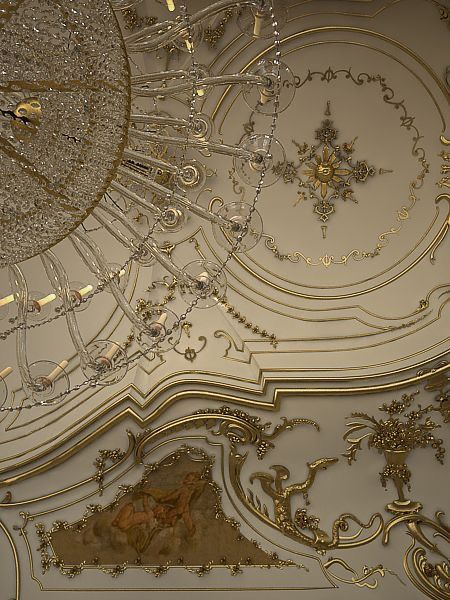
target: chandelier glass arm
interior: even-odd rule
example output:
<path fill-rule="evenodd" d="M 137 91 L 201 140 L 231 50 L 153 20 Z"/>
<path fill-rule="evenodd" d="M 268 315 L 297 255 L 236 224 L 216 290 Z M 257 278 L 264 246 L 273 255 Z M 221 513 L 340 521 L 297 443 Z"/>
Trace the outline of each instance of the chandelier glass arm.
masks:
<path fill-rule="evenodd" d="M 11 265 L 9 268 L 9 276 L 12 291 L 17 303 L 19 326 L 16 335 L 16 351 L 18 367 L 22 383 L 23 388 L 27 396 L 31 396 L 33 389 L 33 379 L 30 372 L 27 354 L 26 344 L 27 332 L 28 308 L 29 297 L 28 292 L 28 288 L 24 274 L 18 265 Z"/>
<path fill-rule="evenodd" d="M 125 37 L 125 41 L 128 51 L 133 52 L 149 51 L 156 50 L 172 42 L 187 29 L 184 22 L 176 23 L 170 20 L 165 22 L 157 24 L 144 28 L 140 31 Z M 234 8 L 246 6 L 252 6 L 257 9 L 264 5 L 261 0 L 221 0 L 190 16 L 190 23 L 191 27 L 205 19 L 211 18 L 224 11 Z M 162 31 L 165 27 L 166 31 Z"/>
<path fill-rule="evenodd" d="M 267 88 L 271 88 L 272 82 L 266 77 L 261 75 L 245 74 L 226 74 L 228 75 L 214 76 L 201 78 L 196 80 L 196 87 L 201 89 L 212 86 L 246 84 L 251 84 Z M 192 90 L 192 81 L 187 80 L 177 85 L 165 87 L 161 87 L 149 89 L 140 85 L 132 85 L 132 93 L 142 97 L 148 97 L 150 98 L 162 96 L 169 96 Z"/>
<path fill-rule="evenodd" d="M 180 170 L 178 166 L 156 158 L 138 151 L 129 149 L 125 149 L 123 155 L 123 159 L 127 160 L 135 161 L 143 165 L 153 167 L 162 170 L 162 171 L 176 175 L 178 174 Z"/>
<path fill-rule="evenodd" d="M 152 82 L 157 81 L 161 81 L 171 79 L 186 78 L 189 73 L 185 70 L 171 70 L 169 71 L 162 71 L 151 73 L 147 73 L 139 75 L 132 76 L 130 79 L 132 86 L 137 85 L 141 85 Z"/>
<path fill-rule="evenodd" d="M 145 114 L 137 114 L 135 113 L 130 115 L 130 120 L 132 123 L 153 124 L 161 126 L 170 126 L 176 128 L 185 128 L 189 127 L 189 123 L 186 119 L 170 117 L 163 116 L 159 115 Z"/>
<path fill-rule="evenodd" d="M 175 146 L 176 147 L 184 147 L 187 145 L 191 148 L 202 150 L 206 150 L 214 153 L 251 161 L 260 162 L 261 157 L 259 154 L 234 146 L 212 142 L 195 140 L 190 139 L 187 143 L 185 138 L 165 136 L 155 133 L 141 131 L 130 129 L 129 132 L 130 136 L 143 141 L 154 143 L 161 143 Z"/>
<path fill-rule="evenodd" d="M 71 234 L 69 238 L 78 254 L 89 269 L 93 273 L 101 280 L 107 281 L 111 291 L 118 305 L 132 324 L 137 327 L 139 331 L 146 332 L 146 325 L 139 317 L 121 290 L 116 280 L 111 277 L 111 271 L 107 262 L 102 252 L 95 242 L 86 234 L 78 230 Z"/>
<path fill-rule="evenodd" d="M 92 360 L 79 330 L 75 313 L 72 309 L 73 301 L 71 297 L 70 284 L 67 274 L 58 258 L 52 251 L 48 250 L 41 255 L 41 259 L 48 278 L 56 294 L 61 298 L 65 310 L 67 325 L 72 342 L 80 358 L 82 364 L 89 364 Z"/>
<path fill-rule="evenodd" d="M 143 198 L 131 190 L 130 190 L 118 182 L 116 181 L 112 181 L 110 187 L 114 191 L 120 195 L 128 199 L 140 207 L 144 209 L 161 218 L 163 215 L 163 211 L 148 200 Z"/>
<path fill-rule="evenodd" d="M 180 194 L 175 193 L 147 177 L 135 172 L 125 166 L 119 166 L 117 173 L 127 178 L 151 191 L 160 197 L 173 202 L 187 209 L 192 213 L 210 222 L 226 229 L 234 229 L 234 224 L 228 220 L 212 212 L 198 204 L 193 203 L 188 199 Z M 142 198 L 142 202 L 145 202 Z"/>
<path fill-rule="evenodd" d="M 146 250 L 165 268 L 176 278 L 179 280 L 185 279 L 183 272 L 172 262 L 166 254 L 161 251 L 155 240 L 149 237 L 143 245 Z M 135 229 L 127 217 L 114 207 L 106 205 L 101 205 L 100 208 L 116 220 L 129 229 L 138 240 L 141 245 L 144 239 L 140 233 Z M 112 234 L 113 225 L 98 214 L 99 219 Z"/>

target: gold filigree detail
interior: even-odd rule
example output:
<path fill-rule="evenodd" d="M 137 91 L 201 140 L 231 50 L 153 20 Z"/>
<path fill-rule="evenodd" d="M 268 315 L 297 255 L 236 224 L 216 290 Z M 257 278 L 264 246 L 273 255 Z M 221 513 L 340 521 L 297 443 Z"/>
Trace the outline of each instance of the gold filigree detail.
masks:
<path fill-rule="evenodd" d="M 250 477 L 250 484 L 255 480 L 259 480 L 263 491 L 271 498 L 273 505 L 274 518 L 272 519 L 266 506 L 251 490 L 244 496 L 246 504 L 255 514 L 287 536 L 305 545 L 313 548 L 322 555 L 328 550 L 335 548 L 340 548 L 350 545 L 357 546 L 371 541 L 381 532 L 382 526 L 381 515 L 375 514 L 366 525 L 355 516 L 350 514 L 343 514 L 333 522 L 331 535 L 318 527 L 320 519 L 313 515 L 308 515 L 306 508 L 298 509 L 292 515 L 292 505 L 291 496 L 302 494 L 306 504 L 309 504 L 308 493 L 318 472 L 327 468 L 339 460 L 335 458 L 322 458 L 307 464 L 308 476 L 302 483 L 291 484 L 283 488 L 283 484 L 290 476 L 290 471 L 282 465 L 275 465 L 271 467 L 276 473 L 275 477 L 270 474 L 262 472 L 253 473 Z M 366 539 L 351 542 L 347 542 L 342 539 L 342 532 L 349 530 L 349 522 L 354 522 L 360 527 L 360 531 L 371 528 L 373 524 L 378 518 L 379 524 L 375 532 Z M 235 467 L 239 474 L 245 457 L 237 456 L 235 462 Z M 304 530 L 310 531 L 311 535 L 305 535 Z M 240 495 L 242 500 L 243 491 Z"/>
<path fill-rule="evenodd" d="M 413 585 L 433 600 L 448 600 L 450 593 L 450 564 L 448 560 L 443 560 L 440 562 L 431 561 L 428 557 L 425 549 L 421 547 L 416 547 L 416 539 L 412 543 L 405 554 L 403 562 L 405 571 Z"/>
<path fill-rule="evenodd" d="M 229 333 L 222 330 L 216 330 L 214 333 L 214 337 L 217 339 L 225 339 L 228 343 L 228 347 L 224 350 L 223 358 L 246 364 L 250 364 L 251 360 L 251 354 L 247 359 L 242 359 L 234 357 L 229 356 L 230 350 L 233 348 L 236 353 L 245 355 L 244 343 L 242 343 L 240 347 Z"/>
<path fill-rule="evenodd" d="M 444 367 L 448 365 L 448 362 L 444 361 L 434 368 L 429 370 L 423 370 L 418 372 L 418 375 L 430 374 L 430 375 L 424 387 L 425 391 L 438 392 L 434 399 L 439 403 L 439 407 L 437 409 L 441 413 L 444 423 L 450 423 L 450 377 L 448 373 L 444 371 L 435 373 L 439 367 Z"/>
<path fill-rule="evenodd" d="M 412 584 L 423 593 L 434 600 L 447 600 L 450 592 L 450 564 L 448 558 L 441 549 L 436 541 L 439 538 L 450 544 L 450 528 L 442 521 L 443 513 L 437 512 L 434 519 L 429 518 L 417 511 L 404 514 L 400 513 L 395 516 L 386 524 L 383 536 L 383 545 L 389 544 L 390 530 L 404 524 L 408 533 L 412 538 L 412 542 L 405 554 L 403 560 L 403 567 Z M 440 562 L 428 558 L 427 551 L 440 556 Z"/>
<path fill-rule="evenodd" d="M 445 450 L 443 446 L 443 440 L 438 438 L 432 433 L 441 426 L 432 420 L 428 413 L 440 411 L 435 405 L 429 405 L 424 408 L 420 405 L 414 410 L 410 408 L 419 392 L 412 394 L 404 394 L 400 401 L 394 400 L 389 404 L 384 404 L 378 409 L 387 414 L 389 418 L 385 419 L 377 419 L 365 413 L 355 412 L 351 416 L 358 419 L 347 423 L 348 430 L 344 435 L 344 439 L 349 442 L 349 446 L 343 456 L 347 458 L 349 466 L 355 461 L 357 452 L 361 450 L 363 440 L 367 441 L 368 448 L 375 448 L 380 453 L 384 453 L 386 465 L 380 475 L 381 484 L 386 487 L 388 478 L 394 482 L 399 498 L 386 506 L 389 511 L 414 512 L 423 508 L 420 503 L 406 499 L 403 489 L 405 484 L 410 491 L 410 480 L 411 474 L 406 464 L 406 459 L 411 451 L 420 448 L 432 447 L 435 451 L 436 460 L 443 464 Z"/>
<path fill-rule="evenodd" d="M 332 578 L 341 583 L 351 584 L 361 588 L 365 587 L 369 589 L 376 589 L 380 583 L 376 577 L 378 574 L 382 579 L 388 573 L 394 576 L 404 585 L 404 583 L 396 573 L 380 564 L 374 567 L 364 566 L 361 575 L 347 563 L 347 562 L 340 558 L 336 558 L 330 557 L 324 565 L 323 565 L 327 572 Z M 331 569 L 336 565 L 341 567 L 346 571 L 352 574 L 352 577 L 349 579 L 342 577 Z"/>
<path fill-rule="evenodd" d="M 136 312 L 144 322 L 149 323 L 154 317 L 154 308 L 157 306 L 161 307 L 165 306 L 175 299 L 178 281 L 174 276 L 170 282 L 170 277 L 166 276 L 160 281 L 153 281 L 150 288 L 149 286 L 146 291 L 150 293 L 157 289 L 157 287 L 165 287 L 167 291 L 162 299 L 155 301 L 151 299 L 138 298 L 136 302 Z M 132 345 L 136 338 L 133 328 L 122 345 L 123 349 L 126 350 Z M 172 252 L 174 247 L 166 241 L 166 247 L 165 252 Z M 150 353 L 149 358 L 152 359 L 155 355 L 154 353 Z"/>
<path fill-rule="evenodd" d="M 210 25 L 205 28 L 203 36 L 205 41 L 211 49 L 215 49 L 217 45 L 224 35 L 226 30 L 227 25 L 234 16 L 234 11 L 230 9 L 225 11 L 223 16 L 220 20 L 216 26 Z"/>
<path fill-rule="evenodd" d="M 298 199 L 294 206 L 307 198 L 304 189 L 309 190 L 309 197 L 315 201 L 314 211 L 322 222 L 326 222 L 335 211 L 335 200 L 339 200 L 358 202 L 351 187 L 353 183 L 364 183 L 378 172 L 364 160 L 353 161 L 354 146 L 357 139 L 337 145 L 335 141 L 339 133 L 330 119 L 325 119 L 316 131 L 316 138 L 320 143 L 311 145 L 291 140 L 297 148 L 298 165 L 291 161 L 274 165 L 273 171 L 282 176 L 284 183 L 291 184 L 298 181 Z M 328 102 L 327 107 L 327 114 L 331 114 Z M 301 173 L 307 176 L 306 181 L 301 177 Z M 320 191 L 320 198 L 315 194 Z"/>
<path fill-rule="evenodd" d="M 104 489 L 103 484 L 107 468 L 108 462 L 114 465 L 122 461 L 122 459 L 126 456 L 126 452 L 117 448 L 113 450 L 99 450 L 98 456 L 95 460 L 94 465 L 96 468 L 94 479 L 97 482 L 100 496 L 102 495 Z"/>
<path fill-rule="evenodd" d="M 415 124 L 415 118 L 408 113 L 404 100 L 396 100 L 394 90 L 387 85 L 385 78 L 380 75 L 371 75 L 364 72 L 354 75 L 351 69 L 341 69 L 335 70 L 330 67 L 325 71 L 309 71 L 303 79 L 295 75 L 295 87 L 300 88 L 317 77 L 322 81 L 329 83 L 341 76 L 359 86 L 366 84 L 375 84 L 379 86 L 383 101 L 400 112 L 400 127 L 406 128 L 412 135 L 411 155 L 419 162 L 420 170 L 409 186 L 409 203 L 397 210 L 396 219 L 399 224 L 380 234 L 376 246 L 371 250 L 354 249 L 338 257 L 327 253 L 315 259 L 298 250 L 282 252 L 273 235 L 265 234 L 265 247 L 272 252 L 279 261 L 287 260 L 293 263 L 303 262 L 309 266 L 320 266 L 328 268 L 332 265 L 346 265 L 350 259 L 359 261 L 378 256 L 389 243 L 389 237 L 397 234 L 402 230 L 404 222 L 410 218 L 410 213 L 417 201 L 416 191 L 422 187 L 429 168 L 424 148 L 419 143 L 423 137 Z M 324 164 L 324 155 L 316 157 L 316 151 L 320 146 L 311 146 L 293 141 L 297 148 L 300 164 L 296 165 L 292 162 L 275 166 L 283 176 L 284 183 L 292 183 L 299 180 L 299 190 L 302 194 L 305 188 L 309 190 L 310 197 L 315 198 L 321 220 L 326 222 L 335 209 L 332 198 L 336 191 L 333 186 L 333 192 L 327 196 L 328 189 L 332 189 L 332 180 L 331 173 L 337 164 L 335 152 L 333 162 L 329 162 L 334 153 L 330 154 L 331 142 L 337 135 L 331 120 L 325 120 L 317 133 L 322 144 L 328 148 L 326 163 L 333 168 L 327 171 L 326 178 L 331 177 L 329 182 L 320 180 L 316 173 L 318 166 Z M 298 175 L 298 171 L 306 160 L 313 160 L 309 171 L 310 181 L 303 181 Z M 346 142 L 339 151 L 350 157 L 357 137 L 351 142 Z M 357 169 L 361 181 L 367 180 L 369 165 L 362 160 L 361 169 Z M 317 198 L 314 193 L 315 187 L 325 193 L 325 198 Z M 344 180 L 352 175 L 340 174 L 340 179 Z M 350 190 L 347 186 L 341 185 L 343 193 Z M 378 174 L 383 174 L 391 170 L 379 169 Z"/>
<path fill-rule="evenodd" d="M 198 336 L 198 340 L 201 344 L 200 348 L 196 349 L 192 348 L 191 346 L 187 346 L 182 352 L 175 345 L 174 348 L 175 352 L 183 356 L 186 360 L 190 362 L 194 362 L 197 358 L 199 353 L 201 353 L 205 348 L 207 344 L 207 338 L 204 336 Z M 189 333 L 187 337 L 190 337 Z"/>
<path fill-rule="evenodd" d="M 264 339 L 268 340 L 271 346 L 275 348 L 277 347 L 278 343 L 277 337 L 274 333 L 270 333 L 266 330 L 257 325 L 250 322 L 246 316 L 241 314 L 234 306 L 229 303 L 225 296 L 219 303 L 226 311 L 229 314 L 240 323 L 247 329 L 258 335 Z"/>
<path fill-rule="evenodd" d="M 220 409 L 206 409 L 198 411 L 191 416 L 178 419 L 166 424 L 161 432 L 156 431 L 145 433 L 138 442 L 136 449 L 137 460 L 142 460 L 148 447 L 156 443 L 161 436 L 165 438 L 173 431 L 184 429 L 197 429 L 202 425 L 214 436 L 226 437 L 230 445 L 229 460 L 229 475 L 234 491 L 241 502 L 260 520 L 302 544 L 314 548 L 320 553 L 333 548 L 342 548 L 355 547 L 368 543 L 377 537 L 382 531 L 383 521 L 379 513 L 372 515 L 367 524 L 351 514 L 343 514 L 334 521 L 331 536 L 314 525 L 318 518 L 298 511 L 298 525 L 291 511 L 291 496 L 302 494 L 306 496 L 317 472 L 336 462 L 337 458 L 323 458 L 308 464 L 309 474 L 304 483 L 292 484 L 284 488 L 282 482 L 289 478 L 289 471 L 285 466 L 275 465 L 276 477 L 265 473 L 256 473 L 252 477 L 261 481 L 264 490 L 273 501 L 275 517 L 271 518 L 268 508 L 260 499 L 245 492 L 242 481 L 242 470 L 248 455 L 240 453 L 240 447 L 248 445 L 256 449 L 256 456 L 261 461 L 274 446 L 273 441 L 283 433 L 301 425 L 312 426 L 319 430 L 318 424 L 314 420 L 302 418 L 290 419 L 285 418 L 269 432 L 270 423 L 261 423 L 260 419 L 241 410 L 224 407 Z M 346 536 L 341 533 L 350 529 L 350 523 L 357 524 L 358 530 L 356 534 Z M 303 534 L 302 527 L 307 523 L 312 535 Z M 365 530 L 370 530 L 365 538 L 360 535 Z"/>
<path fill-rule="evenodd" d="M 448 204 L 448 210 L 447 217 L 436 237 L 433 245 L 430 252 L 430 260 L 434 265 L 436 258 L 436 253 L 437 249 L 441 246 L 445 239 L 449 231 L 450 227 L 450 194 L 442 193 L 435 198 L 435 203 L 438 204 L 443 200 L 447 200 Z M 450 170 L 450 164 L 449 167 Z"/>

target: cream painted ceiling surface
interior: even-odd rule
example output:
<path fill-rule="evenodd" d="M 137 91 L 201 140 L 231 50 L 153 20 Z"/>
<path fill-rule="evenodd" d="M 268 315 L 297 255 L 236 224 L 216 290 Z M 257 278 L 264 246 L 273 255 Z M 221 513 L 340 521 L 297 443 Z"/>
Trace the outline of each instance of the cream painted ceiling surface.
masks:
<path fill-rule="evenodd" d="M 282 59 L 295 75 L 292 104 L 280 114 L 275 136 L 285 148 L 286 164 L 278 167 L 279 181 L 264 189 L 257 206 L 263 221 L 263 237 L 252 250 L 235 256 L 227 265 L 227 298 L 214 308 L 192 312 L 174 352 L 141 357 L 116 386 L 80 390 L 58 405 L 1 414 L 0 459 L 0 579 L 5 600 L 154 597 L 158 598 L 239 597 L 327 598 L 440 599 L 450 598 L 449 531 L 442 513 L 448 512 L 450 493 L 448 460 L 441 465 L 440 439 L 448 439 L 449 405 L 449 301 L 450 155 L 448 58 L 450 46 L 450 5 L 444 0 L 290 0 L 282 33 Z M 272 51 L 268 39 L 252 40 L 240 33 L 234 13 L 210 23 L 200 59 L 220 74 L 246 70 Z M 237 88 L 222 88 L 204 96 L 202 111 L 212 116 L 214 139 L 234 145 L 251 132 L 267 131 L 270 118 L 252 111 Z M 204 164 L 207 176 L 203 188 L 192 192 L 192 199 L 206 208 L 253 198 L 254 190 L 238 178 L 231 159 L 192 152 L 190 156 Z M 210 228 L 192 218 L 179 233 L 158 235 L 177 265 L 201 258 L 218 262 L 226 257 Z M 86 339 L 114 339 L 136 353 L 129 326 L 110 294 L 102 294 L 80 316 L 80 327 Z M 133 265 L 127 273 L 126 297 L 165 302 L 180 313 L 184 303 L 172 294 L 171 280 L 160 267 Z M 428 427 L 411 454 L 378 454 L 377 432 L 394 430 L 396 419 L 410 424 L 409 436 L 417 423 Z M 58 322 L 29 338 L 30 354 L 43 351 L 57 363 L 65 354 L 69 336 Z M 125 35 L 152 17 L 167 18 L 165 3 L 143 0 L 134 13 L 117 14 Z M 134 71 L 173 68 L 177 62 L 163 51 L 132 58 Z M 73 257 L 73 250 L 63 241 L 54 250 L 72 267 L 72 280 L 89 281 L 89 274 Z M 186 115 L 186 98 L 159 101 L 157 109 L 171 115 Z M 108 243 L 108 260 L 122 264 L 124 252 L 100 230 L 93 232 L 98 242 Z M 43 275 L 35 258 L 23 264 L 31 286 L 39 290 Z M 25 402 L 18 380 L 12 382 L 14 405 Z M 2 344 L 2 365 L 14 351 L 13 339 Z M 80 376 L 76 359 L 70 356 L 70 377 Z M 349 182 L 338 197 L 332 183 Z M 283 5 L 275 0 L 274 7 L 283 17 Z M 191 2 L 192 11 L 208 3 Z M 357 440 L 375 429 L 375 437 Z M 0 280 L 2 296 L 9 284 Z"/>

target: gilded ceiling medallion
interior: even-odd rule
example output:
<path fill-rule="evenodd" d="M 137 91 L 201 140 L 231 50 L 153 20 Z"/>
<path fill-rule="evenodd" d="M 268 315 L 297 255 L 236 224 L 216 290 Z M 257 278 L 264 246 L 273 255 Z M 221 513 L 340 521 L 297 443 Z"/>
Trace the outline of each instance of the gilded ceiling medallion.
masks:
<path fill-rule="evenodd" d="M 314 212 L 324 224 L 336 211 L 336 200 L 359 202 L 351 185 L 367 182 L 369 178 L 376 175 L 377 170 L 365 160 L 352 159 L 356 138 L 349 142 L 343 142 L 342 145 L 336 143 L 338 132 L 331 120 L 327 118 L 315 132 L 316 144 L 301 143 L 291 140 L 297 149 L 297 155 L 298 163 L 291 161 L 276 164 L 273 168 L 274 172 L 282 176 L 284 183 L 291 184 L 297 181 L 298 188 L 297 193 L 298 199 L 295 205 L 307 198 L 306 190 L 309 196 L 314 202 Z M 325 114 L 330 115 L 329 104 Z M 385 170 L 380 169 L 377 173 L 384 174 Z"/>

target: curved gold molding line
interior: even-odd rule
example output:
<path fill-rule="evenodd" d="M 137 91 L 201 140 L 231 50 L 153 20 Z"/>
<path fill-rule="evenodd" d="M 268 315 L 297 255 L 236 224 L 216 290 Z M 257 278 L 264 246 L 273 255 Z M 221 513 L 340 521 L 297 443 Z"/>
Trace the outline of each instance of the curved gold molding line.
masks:
<path fill-rule="evenodd" d="M 436 236 L 426 249 L 424 249 L 418 257 L 399 274 L 393 276 L 388 280 L 372 286 L 366 289 L 345 294 L 332 295 L 328 296 L 321 296 L 314 294 L 307 294 L 290 290 L 270 281 L 266 278 L 260 275 L 256 275 L 241 259 L 236 256 L 233 257 L 241 267 L 262 282 L 278 291 L 289 295 L 306 299 L 317 300 L 339 300 L 357 297 L 376 291 L 392 283 L 402 277 L 410 271 L 430 253 L 430 250 L 436 242 Z"/>
<path fill-rule="evenodd" d="M 144 429 L 167 410 L 174 403 L 186 400 L 203 400 L 249 406 L 267 411 L 275 412 L 279 410 L 282 399 L 294 396 L 351 396 L 359 394 L 370 394 L 379 392 L 396 390 L 415 385 L 430 378 L 430 373 L 426 372 L 410 378 L 390 383 L 350 388 L 340 387 L 324 388 L 316 387 L 275 388 L 271 403 L 239 396 L 235 394 L 225 394 L 220 389 L 216 392 L 201 390 L 184 390 L 174 394 L 162 402 L 150 415 L 143 417 L 135 412 L 133 408 L 127 407 L 103 424 L 98 426 L 95 431 L 82 439 L 56 457 L 23 473 L 18 474 L 0 481 L 0 487 L 7 487 L 36 475 L 47 471 L 57 464 L 62 463 L 119 423 L 130 417 L 140 427 Z M 24 466 L 34 462 L 47 454 L 68 443 L 78 432 L 75 432 L 60 441 L 48 452 L 43 452 L 38 456 L 24 460 L 19 466 Z M 241 392 L 258 396 L 264 396 L 269 385 L 281 380 L 278 378 L 265 378 L 262 390 L 251 391 L 240 387 Z M 101 417 L 112 409 L 113 405 L 84 424 L 85 429 L 96 423 Z M 435 369 L 433 375 L 447 372 L 450 368 L 448 363 Z M 134 401 L 129 395 L 115 401 L 118 405 L 127 401 Z M 12 471 L 16 467 L 8 467 L 0 471 L 4 474 Z M 307 380 L 311 382 L 323 382 L 322 378 Z M 155 400 L 149 399 L 143 410 Z M 335 379 L 336 383 L 343 379 Z M 235 386 L 226 386 L 232 388 Z"/>
<path fill-rule="evenodd" d="M 441 91 L 445 99 L 450 102 L 450 93 L 441 80 L 430 66 L 418 55 L 406 46 L 394 39 L 372 30 L 357 27 L 345 26 L 323 26 L 306 29 L 287 36 L 282 39 L 280 43 L 285 44 L 291 40 L 300 37 L 325 32 L 347 31 L 360 33 L 380 39 L 393 45 L 402 50 L 422 66 L 435 82 Z M 262 51 L 241 69 L 244 71 L 248 69 L 256 62 L 273 49 L 272 45 Z M 231 89 L 231 86 L 226 89 L 212 113 L 213 120 L 214 120 L 222 104 Z M 435 98 L 431 94 L 431 97 L 441 117 L 443 127 L 441 132 L 444 133 L 446 128 L 445 120 Z M 240 51 L 232 58 L 234 59 L 242 52 Z M 412 71 L 411 72 L 417 79 L 417 75 Z M 427 87 L 425 86 L 429 94 L 430 93 Z"/>
<path fill-rule="evenodd" d="M 11 508 L 31 504 L 61 495 L 79 488 L 95 480 L 96 478 L 95 472 L 93 475 L 83 480 L 59 490 L 53 493 L 26 500 L 4 502 L 0 502 L 0 508 Z M 126 461 L 134 451 L 136 440 L 132 432 L 127 430 L 128 442 L 128 447 L 124 455 L 121 459 L 114 463 L 103 471 L 103 476 L 114 470 Z M 55 461 L 51 461 L 53 466 L 60 464 L 66 460 L 63 452 Z M 97 494 L 99 490 L 96 490 L 93 495 Z"/>
<path fill-rule="evenodd" d="M 121 403 L 120 399 L 115 401 L 112 399 L 121 397 L 125 400 L 130 400 L 140 409 L 145 409 L 161 395 L 173 387 L 185 384 L 192 385 L 193 380 L 189 379 L 170 381 L 177 377 L 187 375 L 207 375 L 213 377 L 224 377 L 231 380 L 257 385 L 260 389 L 242 387 L 221 382 L 206 380 L 196 380 L 196 384 L 207 385 L 214 385 L 223 389 L 239 390 L 243 393 L 259 396 L 266 393 L 267 385 L 273 381 L 280 381 L 281 377 L 267 378 L 260 368 L 257 378 L 251 379 L 233 376 L 228 373 L 209 372 L 200 370 L 186 371 L 179 371 L 168 375 L 161 379 L 159 386 L 166 382 L 165 387 L 160 387 L 154 394 L 147 396 L 147 400 L 142 405 L 133 397 L 129 395 L 129 390 L 134 390 L 142 399 L 146 397 L 145 393 L 132 384 L 115 393 L 105 400 L 98 406 L 90 410 L 84 418 L 74 423 L 75 427 L 88 417 L 99 418 L 107 412 L 106 406 L 112 401 L 111 410 L 116 405 Z M 448 355 L 448 351 L 446 350 L 438 355 L 418 363 L 379 374 L 359 375 L 338 378 L 334 377 L 313 378 L 307 377 L 302 381 L 321 381 L 334 382 L 368 380 L 372 380 L 407 372 L 430 364 Z M 330 368 L 326 369 L 320 368 L 301 369 L 295 368 L 278 368 L 271 371 L 275 373 L 295 373 L 297 377 L 289 381 L 298 380 L 298 373 L 304 371 L 308 373 L 315 372 L 340 372 L 343 368 Z M 399 360 L 356 367 L 345 367 L 350 371 L 367 369 L 390 364 Z M 50 422 L 52 425 L 77 408 L 72 406 L 67 413 L 58 416 Z M 50 442 L 67 433 L 74 426 L 72 425 L 53 438 Z M 20 458 L 21 454 L 1 458 L 0 463 L 10 459 Z M 424 351 L 432 349 L 445 342 L 450 338 L 446 338 L 430 348 L 426 348 Z M 16 441 L 25 437 L 28 433 L 7 441 Z M 39 456 L 49 454 L 51 450 L 39 453 Z M 37 446 L 28 451 L 33 451 L 41 446 Z M 24 463 L 17 463 L 16 467 L 20 466 Z M 41 415 L 35 421 L 43 418 Z M 102 412 L 97 412 L 102 408 Z M 4 441 L 0 445 L 8 442 Z M 0 469 L 0 473 L 5 471 Z"/>
<path fill-rule="evenodd" d="M 153 394 L 147 396 L 147 400 L 142 405 L 133 397 L 129 395 L 129 390 L 133 390 L 144 400 L 145 394 L 133 384 L 112 395 L 88 413 L 83 419 L 76 421 L 74 425 L 78 425 L 87 418 L 92 417 L 90 423 L 101 417 L 117 405 L 128 400 L 135 404 L 140 410 L 144 410 L 160 396 L 164 393 L 169 392 L 171 388 L 185 384 L 192 385 L 192 379 L 169 381 L 170 379 L 184 375 L 208 375 L 214 377 L 225 377 L 229 380 L 244 382 L 259 386 L 259 389 L 251 388 L 214 381 L 206 380 L 196 380 L 196 384 L 205 385 L 211 385 L 223 389 L 239 390 L 240 393 L 260 396 L 266 394 L 269 383 L 280 381 L 286 381 L 286 377 L 265 377 L 263 371 L 259 370 L 258 377 L 254 379 L 235 377 L 228 374 L 195 370 L 196 371 L 180 371 L 166 376 L 159 383 L 160 387 L 164 382 L 165 387 L 161 387 Z M 350 377 L 329 377 L 313 378 L 307 377 L 301 380 L 311 382 L 324 381 L 336 383 L 346 381 L 372 380 L 407 372 L 426 366 L 449 355 L 447 350 L 432 358 L 403 368 L 392 370 L 388 373 L 363 375 L 357 375 Z M 288 381 L 298 381 L 298 373 L 303 371 L 303 369 L 294 368 L 272 369 L 272 372 L 285 374 L 295 373 L 296 377 Z M 370 365 L 358 367 L 347 367 L 348 370 L 361 370 L 385 365 L 386 363 Z M 53 438 L 50 442 L 69 432 L 74 426 L 72 425 Z M 0 463 L 12 459 L 21 458 L 21 454 L 0 459 Z M 323 372 L 324 369 L 313 368 L 304 370 L 308 372 Z M 52 449 L 40 452 L 35 459 L 50 453 Z M 68 414 L 60 415 L 50 423 L 54 424 Z M 25 438 L 26 434 L 8 441 L 15 441 Z M 339 371 L 343 368 L 325 369 L 329 372 Z M 16 463 L 15 469 L 27 462 Z M 0 473 L 11 470 L 11 467 L 6 469 L 0 469 Z M 42 446 L 36 446 L 28 451 L 33 451 Z M 445 363 L 438 366 L 445 370 Z M 71 412 L 77 407 L 73 407 L 67 412 Z M 0 442 L 0 446 L 8 442 Z M 105 407 L 113 402 L 108 409 Z M 446 341 L 442 340 L 438 345 Z M 98 409 L 103 409 L 100 413 Z"/>
<path fill-rule="evenodd" d="M 14 600 L 21 600 L 21 590 L 20 571 L 20 567 L 18 553 L 13 539 L 11 535 L 6 527 L 0 519 L 0 528 L 5 535 L 8 541 L 12 551 L 15 565 L 15 585 L 16 591 Z"/>
<path fill-rule="evenodd" d="M 446 199 L 449 205 L 448 210 L 448 214 L 447 219 L 444 223 L 441 229 L 435 239 L 435 243 L 432 248 L 430 254 L 430 260 L 433 265 L 436 259 L 435 254 L 437 250 L 443 243 L 450 229 L 450 194 L 442 193 L 434 200 L 437 205 L 441 200 Z"/>
<path fill-rule="evenodd" d="M 299 311 L 317 313 L 338 311 L 354 309 L 373 317 L 382 320 L 405 320 L 418 314 L 419 310 L 415 309 L 414 311 L 402 316 L 393 316 L 379 315 L 359 304 L 339 306 L 333 306 L 325 308 L 321 307 L 322 305 L 312 308 L 311 307 L 294 305 L 277 299 L 275 302 L 273 298 L 264 294 L 259 290 L 257 295 L 266 299 L 279 305 Z M 246 296 L 242 291 L 243 288 L 248 288 L 254 292 L 256 291 L 234 273 L 231 273 L 236 280 L 241 284 L 241 288 L 237 289 L 229 283 L 227 286 L 237 292 L 242 297 L 266 310 L 268 308 L 253 298 Z M 200 227 L 181 243 L 193 241 L 198 245 L 197 235 L 200 235 L 208 248 L 217 259 L 219 258 L 212 247 L 204 230 Z M 355 315 L 348 317 L 321 319 L 310 320 L 315 322 L 323 322 L 339 320 L 347 320 L 351 319 L 364 325 L 371 327 L 377 327 L 377 326 L 367 323 L 358 316 Z M 432 288 L 426 295 L 427 302 L 429 301 L 431 294 L 437 290 L 450 285 L 450 283 L 446 284 L 441 284 Z M 277 310 L 271 307 L 269 311 L 290 318 L 296 318 L 289 314 Z M 437 219 L 439 213 L 437 210 L 435 216 L 430 226 L 421 239 L 423 240 Z M 196 248 L 202 258 L 206 260 L 206 256 Z M 328 297 L 320 297 L 326 300 Z M 310 319 L 298 319 L 301 320 L 308 320 Z M 274 274 L 269 271 L 267 273 Z"/>

